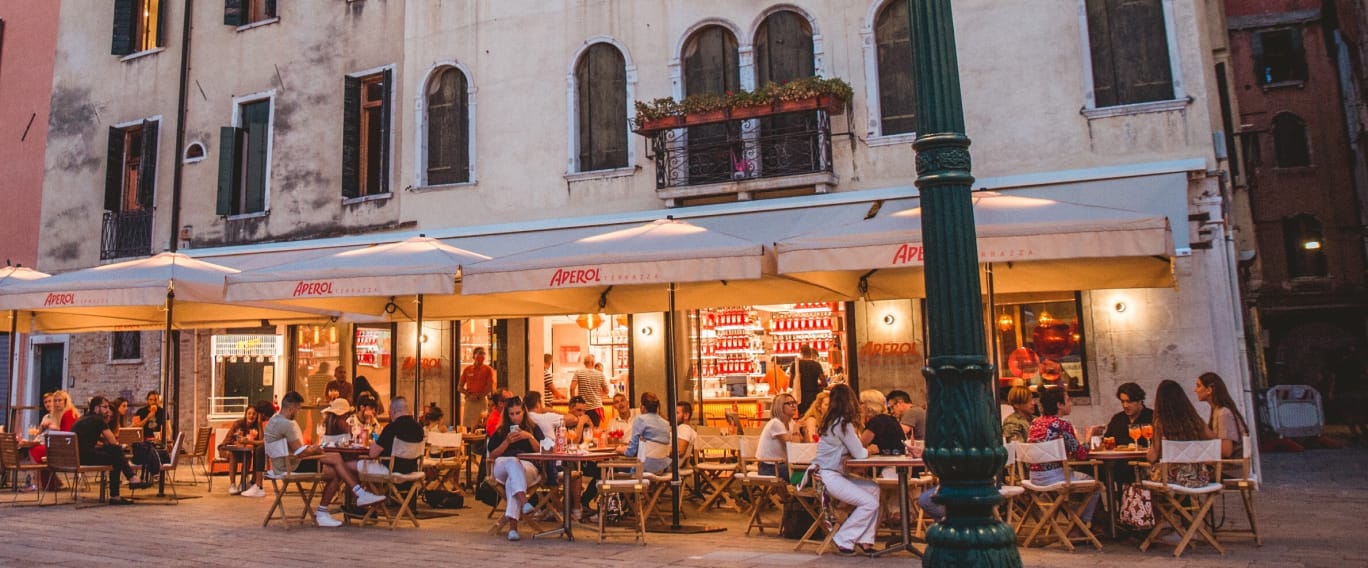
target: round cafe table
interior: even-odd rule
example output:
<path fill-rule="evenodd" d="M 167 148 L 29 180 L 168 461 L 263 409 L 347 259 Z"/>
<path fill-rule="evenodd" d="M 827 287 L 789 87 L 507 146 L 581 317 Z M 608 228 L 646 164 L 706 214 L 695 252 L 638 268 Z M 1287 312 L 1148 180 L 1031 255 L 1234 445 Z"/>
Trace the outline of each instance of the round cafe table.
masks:
<path fill-rule="evenodd" d="M 246 491 L 250 486 L 251 477 L 250 472 L 254 457 L 254 453 L 257 446 L 248 444 L 231 444 L 223 447 L 230 453 L 229 473 L 231 478 L 234 473 L 237 472 L 240 464 L 240 472 L 238 472 L 238 478 L 239 491 Z"/>
<path fill-rule="evenodd" d="M 1103 466 L 1099 468 L 1110 525 L 1110 533 L 1113 540 L 1117 538 L 1117 494 L 1114 479 L 1114 468 L 1124 466 L 1127 461 L 1147 459 L 1147 451 L 1142 449 L 1130 449 L 1126 447 L 1119 447 L 1114 450 L 1090 450 L 1089 458 L 1103 462 Z"/>
<path fill-rule="evenodd" d="M 843 463 L 847 468 L 860 467 L 873 468 L 877 470 L 884 467 L 894 467 L 897 472 L 899 496 L 899 506 L 901 517 L 901 542 L 887 547 L 873 554 L 879 556 L 901 551 L 906 551 L 918 557 L 922 557 L 922 552 L 913 546 L 909 507 L 909 476 L 912 468 L 925 466 L 922 459 L 904 455 L 900 456 L 871 455 L 867 458 L 861 459 L 848 459 Z"/>
<path fill-rule="evenodd" d="M 562 467 L 563 489 L 563 509 L 562 513 L 563 523 L 562 527 L 536 534 L 534 538 L 557 535 L 563 535 L 567 540 L 574 541 L 573 529 L 572 502 L 573 488 L 569 465 L 573 463 L 577 465 L 587 462 L 599 462 L 619 457 L 619 453 L 608 451 L 597 450 L 582 452 L 564 452 L 560 453 L 548 452 L 523 453 L 516 456 L 518 459 L 535 462 L 549 462 L 560 461 L 567 467 Z"/>

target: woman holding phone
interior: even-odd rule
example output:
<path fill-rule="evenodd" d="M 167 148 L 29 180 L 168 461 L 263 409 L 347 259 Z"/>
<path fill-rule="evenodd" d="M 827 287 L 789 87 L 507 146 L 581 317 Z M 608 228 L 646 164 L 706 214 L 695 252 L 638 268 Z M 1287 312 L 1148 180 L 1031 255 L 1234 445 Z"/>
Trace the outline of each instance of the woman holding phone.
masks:
<path fill-rule="evenodd" d="M 501 524 L 506 524 L 509 528 L 507 536 L 510 541 L 519 541 L 518 524 L 524 504 L 527 500 L 526 490 L 532 481 L 538 479 L 538 470 L 533 463 L 518 459 L 517 455 L 536 452 L 544 435 L 532 420 L 519 397 L 505 398 L 500 425 L 488 439 L 489 457 L 494 460 L 493 475 L 505 487 L 506 505 L 505 516 Z"/>

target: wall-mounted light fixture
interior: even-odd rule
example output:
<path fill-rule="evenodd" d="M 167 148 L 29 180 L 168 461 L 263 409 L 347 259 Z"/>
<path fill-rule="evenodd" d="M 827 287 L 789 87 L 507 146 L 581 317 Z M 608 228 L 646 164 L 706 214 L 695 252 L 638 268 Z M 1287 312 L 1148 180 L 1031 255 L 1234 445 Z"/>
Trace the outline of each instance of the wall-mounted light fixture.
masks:
<path fill-rule="evenodd" d="M 886 314 L 883 318 L 883 323 L 886 325 L 891 326 L 895 323 L 896 319 L 893 314 Z"/>
<path fill-rule="evenodd" d="M 1128 308 L 1127 304 L 1124 302 L 1115 302 L 1114 308 L 1117 313 L 1124 313 Z"/>
<path fill-rule="evenodd" d="M 641 328 L 639 332 L 643 335 L 648 336 L 652 335 L 654 332 L 654 328 L 648 325 Z"/>
<path fill-rule="evenodd" d="M 1302 246 L 1303 246 L 1304 250 L 1320 250 L 1323 244 L 1318 240 L 1312 239 L 1304 242 Z"/>

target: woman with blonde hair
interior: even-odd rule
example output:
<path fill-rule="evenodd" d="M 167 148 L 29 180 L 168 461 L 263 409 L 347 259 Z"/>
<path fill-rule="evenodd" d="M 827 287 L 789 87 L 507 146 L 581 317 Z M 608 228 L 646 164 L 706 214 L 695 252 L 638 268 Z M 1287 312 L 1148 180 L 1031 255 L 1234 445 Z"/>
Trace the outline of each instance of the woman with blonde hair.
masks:
<path fill-rule="evenodd" d="M 830 400 L 828 391 L 823 391 L 818 393 L 813 403 L 803 415 L 801 419 L 800 429 L 802 440 L 806 442 L 817 442 L 819 437 L 819 433 L 818 429 L 829 408 Z"/>
<path fill-rule="evenodd" d="M 1005 442 L 1027 442 L 1031 425 L 1034 418 L 1035 402 L 1032 394 L 1026 386 L 1015 386 L 1010 389 L 1006 398 L 1007 403 L 1014 409 L 1013 413 L 1005 418 L 1002 425 L 1003 434 Z"/>
<path fill-rule="evenodd" d="M 787 458 L 787 443 L 804 441 L 795 420 L 798 404 L 792 395 L 785 393 L 774 396 L 771 407 L 771 418 L 764 427 L 757 448 L 756 457 L 760 462 L 757 469 L 761 475 L 775 475 L 782 479 L 789 479 L 789 468 L 785 462 Z"/>
<path fill-rule="evenodd" d="M 873 389 L 866 389 L 859 394 L 863 416 L 864 431 L 860 435 L 861 442 L 872 452 L 876 452 L 881 455 L 902 455 L 906 453 L 906 436 L 898 419 L 887 413 L 886 399 L 880 391 Z"/>
<path fill-rule="evenodd" d="M 46 433 L 52 431 L 69 432 L 79 417 L 78 413 L 67 391 L 57 390 L 50 394 L 49 414 L 45 416 L 39 424 L 37 436 L 46 437 Z M 45 444 L 40 444 L 30 448 L 30 456 L 34 463 L 44 463 L 47 448 Z M 61 484 L 45 470 L 40 473 L 40 480 L 50 490 Z M 44 397 L 46 404 L 49 397 Z"/>

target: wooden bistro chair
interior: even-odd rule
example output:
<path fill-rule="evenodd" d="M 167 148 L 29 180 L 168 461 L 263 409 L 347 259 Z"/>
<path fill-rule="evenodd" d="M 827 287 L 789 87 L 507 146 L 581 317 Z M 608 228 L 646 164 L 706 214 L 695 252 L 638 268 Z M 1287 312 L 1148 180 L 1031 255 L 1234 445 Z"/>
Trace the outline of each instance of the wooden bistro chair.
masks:
<path fill-rule="evenodd" d="M 743 491 L 750 497 L 746 535 L 750 534 L 752 529 L 758 528 L 762 536 L 766 528 L 775 529 L 776 534 L 782 530 L 782 519 L 778 519 L 775 523 L 765 524 L 763 516 L 766 511 L 779 511 L 782 515 L 783 505 L 783 497 L 786 493 L 789 480 L 781 478 L 777 475 L 767 475 L 759 473 L 758 465 L 763 462 L 756 457 L 760 440 L 759 436 L 744 436 L 739 443 L 740 457 L 738 470 L 736 474 Z M 763 460 L 777 469 L 784 464 L 785 460 Z"/>
<path fill-rule="evenodd" d="M 632 534 L 642 545 L 646 544 L 645 531 L 647 514 L 646 503 L 653 484 L 652 480 L 644 473 L 644 468 L 641 464 L 648 455 L 659 450 L 658 446 L 664 446 L 667 457 L 669 446 L 644 440 L 639 455 L 629 474 L 622 473 L 627 463 L 608 463 L 600 464 L 602 478 L 598 482 L 598 522 L 599 542 L 602 543 L 609 535 L 607 507 L 608 499 L 619 498 L 623 506 L 630 509 L 627 513 L 631 520 L 631 525 L 624 530 L 614 531 L 614 534 Z M 654 485 L 668 485 L 668 480 Z"/>
<path fill-rule="evenodd" d="M 1068 461 L 1063 439 L 1058 438 L 1046 442 L 1018 444 L 1018 461 L 1023 464 L 1058 464 L 1063 468 L 1064 480 L 1056 483 L 1045 485 L 1035 483 L 1027 477 L 1022 479 L 1021 484 L 1029 498 L 1028 515 L 1034 516 L 1034 524 L 1023 542 L 1023 546 L 1030 546 L 1039 538 L 1048 536 L 1041 532 L 1048 527 L 1067 550 L 1074 551 L 1074 540 L 1091 542 L 1096 549 L 1101 550 L 1101 544 L 1081 515 L 1089 500 L 1100 491 L 1101 484 L 1096 480 L 1098 461 Z M 1082 480 L 1073 479 L 1074 469 L 1090 466 L 1092 479 Z M 1072 540 L 1069 535 L 1072 529 L 1078 529 L 1083 536 Z"/>
<path fill-rule="evenodd" d="M 319 483 L 323 478 L 322 472 L 300 472 L 294 471 L 303 460 L 318 460 L 322 456 L 296 456 L 291 453 L 286 439 L 282 438 L 273 442 L 267 443 L 264 448 L 267 458 L 267 470 L 264 477 L 272 482 L 275 498 L 263 523 L 263 527 L 268 525 L 272 520 L 278 520 L 288 529 L 291 523 L 305 524 L 313 513 L 312 503 Z M 291 484 L 295 487 L 294 494 L 301 500 L 302 512 L 297 516 L 290 515 L 286 510 L 285 502 Z M 275 466 L 275 458 L 283 458 L 287 466 L 285 470 L 278 470 Z"/>
<path fill-rule="evenodd" d="M 1258 528 L 1254 497 L 1260 486 L 1259 478 L 1253 471 L 1251 463 L 1252 443 L 1250 436 L 1246 435 L 1243 439 L 1243 456 L 1238 459 L 1229 459 L 1223 460 L 1223 466 L 1226 473 L 1235 473 L 1221 479 L 1224 487 L 1222 494 L 1238 493 L 1244 508 L 1250 529 L 1222 529 L 1218 531 L 1222 534 L 1247 534 L 1252 535 L 1257 546 L 1262 546 L 1262 541 Z"/>
<path fill-rule="evenodd" d="M 844 512 L 837 509 L 837 501 L 827 498 L 821 485 L 818 470 L 811 465 L 816 456 L 818 443 L 801 443 L 789 442 L 787 446 L 788 463 L 792 471 L 806 471 L 799 484 L 789 486 L 790 495 L 798 505 L 804 509 L 813 521 L 794 547 L 794 551 L 801 551 L 804 546 L 811 545 L 816 546 L 815 553 L 819 556 L 832 546 L 834 534 L 844 521 Z M 823 536 L 817 536 L 819 530 L 824 531 Z"/>
<path fill-rule="evenodd" d="M 362 462 L 368 461 L 385 465 L 388 473 L 380 475 L 365 473 L 358 473 L 359 481 L 374 493 L 387 496 L 399 503 L 397 511 L 391 515 L 385 501 L 372 505 L 361 520 L 361 524 L 378 520 L 379 515 L 385 516 L 389 522 L 389 527 L 392 531 L 400 521 L 407 517 L 416 529 L 420 525 L 412 509 L 416 495 L 422 487 L 425 476 L 423 469 L 423 459 L 426 453 L 425 442 L 410 443 L 396 438 L 390 457 L 373 460 L 363 458 Z M 409 459 L 417 461 L 417 469 L 411 473 L 394 473 L 395 459 Z"/>
<path fill-rule="evenodd" d="M 22 475 L 30 475 L 47 469 L 47 465 L 36 463 L 24 463 L 21 458 L 17 439 L 11 435 L 0 435 L 0 474 L 9 477 L 10 486 L 14 495 L 11 502 L 17 502 L 21 493 L 20 487 L 23 482 Z M 38 483 L 37 502 L 41 503 L 43 496 L 43 484 Z"/>
<path fill-rule="evenodd" d="M 187 467 L 191 474 L 192 485 L 198 485 L 198 474 L 194 467 L 197 462 L 206 477 L 211 480 L 208 463 L 211 439 L 213 432 L 213 428 L 205 426 L 196 429 L 193 444 L 187 451 L 184 457 Z"/>
<path fill-rule="evenodd" d="M 1153 544 L 1166 525 L 1179 533 L 1181 538 L 1172 555 L 1179 557 L 1195 536 L 1199 536 L 1224 556 L 1224 548 L 1205 525 L 1205 518 L 1209 513 L 1217 496 L 1225 489 L 1220 479 L 1222 465 L 1219 440 L 1177 441 L 1161 440 L 1162 460 L 1150 467 L 1159 469 L 1159 479 L 1168 480 L 1168 468 L 1177 464 L 1195 464 L 1213 468 L 1213 481 L 1200 487 L 1192 488 L 1160 481 L 1141 480 L 1143 487 L 1150 490 L 1155 511 L 1155 525 L 1139 548 L 1143 551 Z"/>
<path fill-rule="evenodd" d="M 214 470 L 221 464 L 225 465 L 228 471 L 228 483 L 230 487 L 234 484 L 236 465 L 232 458 L 233 454 L 225 450 L 221 450 L 214 448 L 213 458 L 208 460 L 205 465 L 208 482 L 208 489 L 209 493 L 213 493 Z M 229 429 L 227 428 L 218 428 L 212 430 L 212 441 L 217 442 L 221 445 L 225 442 Z"/>
<path fill-rule="evenodd" d="M 504 528 L 503 519 L 503 514 L 508 498 L 504 484 L 498 481 L 493 471 L 496 458 L 489 458 L 488 453 L 487 444 L 483 461 L 488 466 L 484 482 L 495 488 L 498 498 L 487 513 L 487 518 L 495 520 L 490 529 L 490 534 L 498 533 Z M 526 493 L 529 499 L 535 494 L 542 492 L 544 485 L 555 485 L 554 480 L 548 482 L 543 468 L 538 467 L 536 477 L 527 480 Z M 525 532 L 529 531 L 534 535 L 543 531 L 538 519 L 540 515 L 535 504 L 532 513 L 522 515 L 519 521 L 520 526 L 527 526 Z"/>
<path fill-rule="evenodd" d="M 49 431 L 47 435 L 47 468 L 54 474 L 69 474 L 72 478 L 71 485 L 74 505 L 81 508 L 80 491 L 82 483 L 88 481 L 90 475 L 94 474 L 99 489 L 100 503 L 107 503 L 107 486 L 105 482 L 108 475 L 112 475 L 112 465 L 81 465 L 79 457 L 79 447 L 77 435 L 73 432 L 63 432 Z M 54 505 L 57 501 L 57 492 L 51 492 L 54 496 Z"/>
<path fill-rule="evenodd" d="M 1004 500 L 1000 510 L 996 514 L 1019 534 L 1029 503 L 1024 497 L 1026 490 L 1019 484 L 1023 477 L 1020 465 L 1017 460 L 1017 442 L 1006 442 L 1003 447 L 1006 451 L 1007 459 L 1005 466 L 1004 481 L 999 487 L 999 492 Z M 922 530 L 919 525 L 919 535 Z"/>
<path fill-rule="evenodd" d="M 694 467 L 696 478 L 705 494 L 698 510 L 705 511 L 714 505 L 727 508 L 740 512 L 741 509 L 731 494 L 732 485 L 737 480 L 738 462 L 736 456 L 739 449 L 740 436 L 728 435 L 705 435 L 700 433 L 696 438 L 696 463 Z"/>
<path fill-rule="evenodd" d="M 431 480 L 427 481 L 424 490 L 444 489 L 461 492 L 459 474 L 466 464 L 466 457 L 462 434 L 454 432 L 427 432 L 427 450 L 423 464 L 426 469 L 432 470 L 434 474 Z"/>
<path fill-rule="evenodd" d="M 659 473 L 643 473 L 642 477 L 650 483 L 647 496 L 645 508 L 646 515 L 653 518 L 663 524 L 668 526 L 670 522 L 665 514 L 673 512 L 673 499 L 669 497 L 672 479 L 671 468 L 667 467 Z M 647 440 L 642 440 L 638 459 L 644 462 L 645 459 L 669 459 L 672 451 L 671 444 L 664 444 Z M 686 455 L 679 467 L 679 477 L 681 481 L 694 474 L 689 463 L 689 459 Z M 664 507 L 665 503 L 670 503 L 670 510 Z"/>

